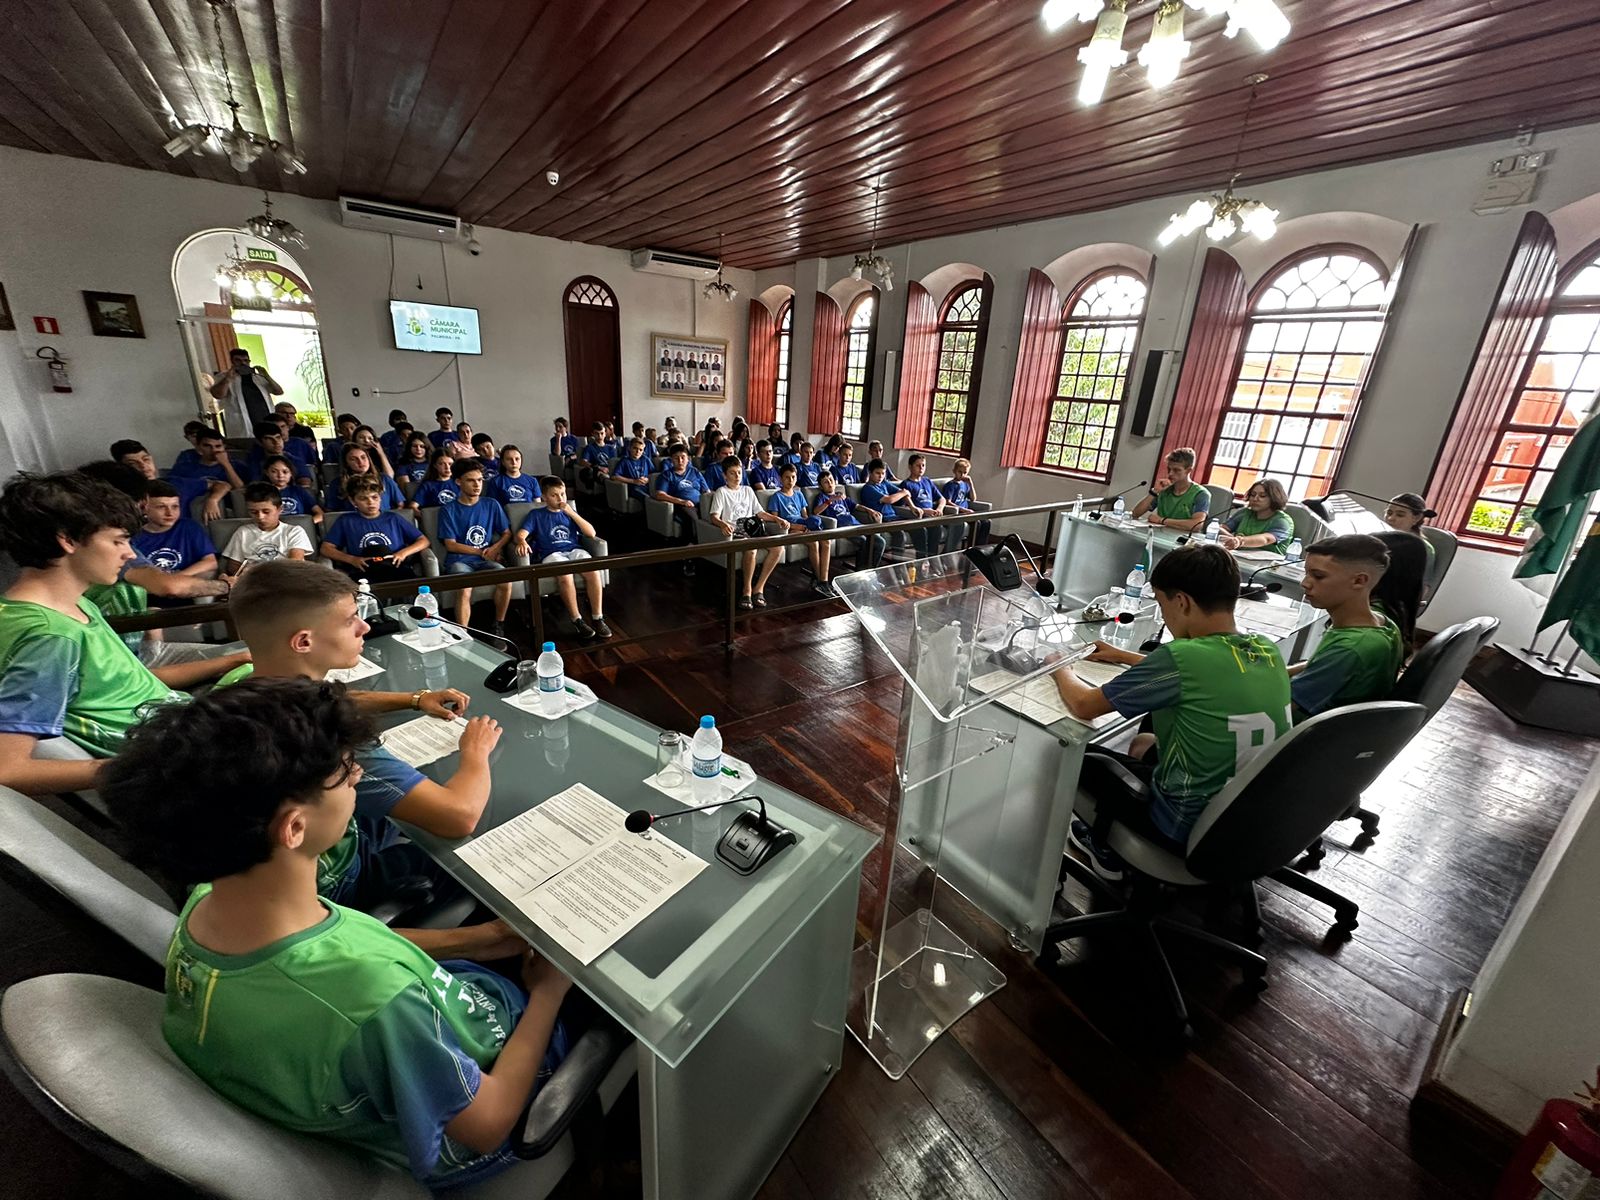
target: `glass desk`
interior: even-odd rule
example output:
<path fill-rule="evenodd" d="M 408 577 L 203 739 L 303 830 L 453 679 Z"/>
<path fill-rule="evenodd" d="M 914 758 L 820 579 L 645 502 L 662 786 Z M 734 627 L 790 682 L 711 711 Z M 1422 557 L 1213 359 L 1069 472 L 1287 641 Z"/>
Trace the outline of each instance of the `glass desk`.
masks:
<path fill-rule="evenodd" d="M 753 784 L 778 822 L 795 831 L 798 841 L 746 878 L 714 858 L 715 843 L 745 805 L 661 823 L 654 831 L 697 853 L 710 864 L 689 885 L 587 967 L 580 965 L 455 855 L 463 842 L 408 829 L 409 836 L 555 964 L 638 1040 L 645 1197 L 740 1197 L 755 1193 L 841 1060 L 847 973 L 854 933 L 861 864 L 877 840 L 871 833 L 766 780 Z M 472 712 L 493 716 L 505 730 L 491 760 L 495 786 L 477 832 L 487 832 L 580 780 L 624 810 L 675 808 L 670 798 L 641 782 L 655 770 L 656 728 L 603 701 L 553 722 L 520 710 L 482 685 L 504 656 L 472 640 L 424 656 L 390 637 L 369 642 L 365 654 L 385 671 L 352 687 L 409 692 L 422 687 L 456 687 L 472 696 Z M 459 764 L 455 753 L 422 769 L 431 778 L 448 778 Z M 381 719 L 386 726 L 416 717 L 407 711 Z M 708 1136 L 713 1130 L 737 1130 L 738 1136 Z"/>
<path fill-rule="evenodd" d="M 1003 985 L 1003 975 L 957 934 L 963 901 L 1006 928 L 1015 948 L 1037 954 L 1050 921 L 1085 749 L 1129 731 L 1135 721 L 1112 717 L 1092 728 L 1069 717 L 1035 720 L 997 702 L 1039 687 L 1054 695 L 1053 670 L 1086 655 L 1097 638 L 1130 650 L 1164 633 L 1155 603 L 1147 601 L 1128 625 L 1082 619 L 1085 604 L 1117 587 L 1143 551 L 1143 540 L 1094 526 L 1068 547 L 1088 547 L 1102 561 L 1057 567 L 1070 586 L 1045 599 L 1027 585 L 1002 593 L 956 553 L 845 575 L 835 585 L 864 628 L 894 662 L 904 681 L 889 832 L 894 850 L 878 894 L 900 898 L 900 911 L 886 905 L 872 944 L 857 948 L 851 981 L 850 1030 L 887 1073 L 896 1078 L 956 1019 Z M 1295 598 L 1273 595 L 1240 604 L 1239 626 L 1272 638 L 1288 656 L 1319 627 L 1324 615 Z"/>

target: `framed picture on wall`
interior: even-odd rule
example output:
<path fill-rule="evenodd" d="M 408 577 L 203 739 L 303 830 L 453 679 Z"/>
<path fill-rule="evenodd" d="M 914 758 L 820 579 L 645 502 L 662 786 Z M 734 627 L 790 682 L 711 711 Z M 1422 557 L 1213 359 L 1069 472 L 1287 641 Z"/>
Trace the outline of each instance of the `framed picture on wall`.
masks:
<path fill-rule="evenodd" d="M 728 341 L 720 339 L 696 338 L 670 334 L 652 333 L 651 394 L 656 397 L 673 398 L 690 398 L 719 401 L 727 399 Z"/>
<path fill-rule="evenodd" d="M 92 333 L 97 336 L 132 338 L 144 338 L 145 334 L 135 296 L 130 294 L 89 291 L 83 293 Z"/>
<path fill-rule="evenodd" d="M 15 331 L 14 319 L 9 306 L 3 284 L 0 284 L 0 331 Z"/>

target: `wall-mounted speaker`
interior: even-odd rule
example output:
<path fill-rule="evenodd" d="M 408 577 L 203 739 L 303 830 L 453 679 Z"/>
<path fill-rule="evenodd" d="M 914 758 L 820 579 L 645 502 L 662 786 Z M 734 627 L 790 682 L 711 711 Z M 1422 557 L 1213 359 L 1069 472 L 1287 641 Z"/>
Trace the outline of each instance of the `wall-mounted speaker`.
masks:
<path fill-rule="evenodd" d="M 1167 379 L 1172 363 L 1178 356 L 1172 350 L 1148 350 L 1145 357 L 1134 399 L 1131 427 L 1133 435 L 1141 437 L 1155 437 L 1164 432 L 1168 396 Z"/>

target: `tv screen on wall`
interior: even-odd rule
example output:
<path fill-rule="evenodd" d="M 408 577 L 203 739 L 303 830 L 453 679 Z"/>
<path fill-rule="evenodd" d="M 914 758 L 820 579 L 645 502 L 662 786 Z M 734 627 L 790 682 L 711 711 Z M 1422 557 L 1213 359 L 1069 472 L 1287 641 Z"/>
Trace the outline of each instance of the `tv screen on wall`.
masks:
<path fill-rule="evenodd" d="M 478 309 L 471 308 L 392 300 L 390 306 L 396 349 L 478 355 L 482 353 Z"/>

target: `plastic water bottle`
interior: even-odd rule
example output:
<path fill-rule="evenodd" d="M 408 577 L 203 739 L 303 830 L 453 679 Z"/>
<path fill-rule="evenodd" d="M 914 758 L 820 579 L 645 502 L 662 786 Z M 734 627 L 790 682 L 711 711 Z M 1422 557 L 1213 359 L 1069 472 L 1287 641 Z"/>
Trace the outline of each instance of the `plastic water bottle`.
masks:
<path fill-rule="evenodd" d="M 372 591 L 370 583 L 366 578 L 361 578 L 358 583 L 357 603 L 358 619 L 370 624 L 380 614 L 380 605 Z"/>
<path fill-rule="evenodd" d="M 1126 577 L 1119 611 L 1137 613 L 1141 607 L 1143 593 L 1147 576 L 1143 563 L 1137 565 Z"/>
<path fill-rule="evenodd" d="M 1297 563 L 1303 558 L 1303 544 L 1301 538 L 1297 537 L 1291 541 L 1286 553 L 1286 561 L 1289 563 Z"/>
<path fill-rule="evenodd" d="M 564 707 L 565 687 L 564 664 L 552 641 L 543 644 L 536 666 L 539 697 L 539 709 L 542 714 L 553 716 L 560 713 Z"/>
<path fill-rule="evenodd" d="M 1221 526 L 1220 521 L 1216 519 L 1212 519 L 1206 527 L 1205 534 L 1205 539 L 1208 544 L 1213 544 L 1217 543 L 1220 533 Z"/>
<path fill-rule="evenodd" d="M 437 646 L 443 641 L 444 636 L 439 617 L 439 604 L 429 585 L 420 585 L 413 604 L 424 610 L 424 616 L 418 621 L 419 641 L 423 647 Z"/>
<path fill-rule="evenodd" d="M 1082 493 L 1077 493 L 1076 498 L 1070 514 L 1074 517 L 1081 515 L 1083 507 L 1084 498 Z"/>
<path fill-rule="evenodd" d="M 1112 509 L 1112 515 L 1115 520 L 1120 522 L 1124 519 L 1126 512 L 1126 505 L 1123 497 L 1119 496 L 1116 499 Z"/>
<path fill-rule="evenodd" d="M 714 803 L 717 796 L 722 770 L 722 738 L 712 716 L 704 715 L 691 743 L 692 775 L 691 784 L 695 805 Z"/>

